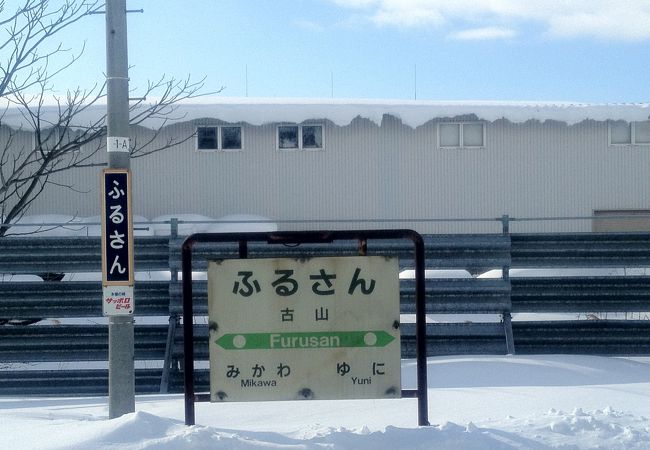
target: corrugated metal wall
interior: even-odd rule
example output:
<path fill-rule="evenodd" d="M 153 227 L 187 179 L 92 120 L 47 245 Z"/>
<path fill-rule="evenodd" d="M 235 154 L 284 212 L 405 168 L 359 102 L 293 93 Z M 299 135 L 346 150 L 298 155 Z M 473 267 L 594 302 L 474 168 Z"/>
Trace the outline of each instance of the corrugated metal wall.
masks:
<path fill-rule="evenodd" d="M 145 158 L 133 160 L 135 213 L 151 218 L 166 213 L 196 213 L 216 218 L 229 214 L 245 213 L 263 215 L 275 220 L 304 219 L 412 219 L 497 218 L 504 214 L 517 217 L 591 216 L 594 210 L 649 209 L 650 183 L 647 176 L 650 165 L 650 147 L 609 147 L 606 122 L 586 121 L 570 126 L 564 123 L 531 121 L 519 124 L 503 120 L 487 123 L 485 147 L 480 149 L 441 149 L 437 147 L 437 122 L 433 120 L 415 129 L 405 126 L 395 117 L 385 116 L 381 126 L 360 117 L 342 128 L 324 120 L 324 151 L 276 151 L 276 125 L 254 126 L 243 124 L 243 150 L 238 152 L 196 152 L 194 140 Z M 35 204 L 30 213 L 63 213 L 87 216 L 99 214 L 98 169 L 65 172 L 59 181 L 73 185 L 78 192 L 54 186 Z M 387 227 L 411 227 L 423 232 L 470 232 L 499 230 L 498 224 L 416 222 L 408 224 L 383 224 Z M 569 222 L 514 222 L 511 231 L 587 231 L 591 229 L 591 221 Z M 219 124 L 206 120 L 168 126 L 156 141 L 193 134 L 197 123 Z M 153 135 L 150 130 L 134 129 L 132 139 L 142 143 Z M 360 226 L 351 224 L 309 224 L 308 228 L 345 228 Z M 302 224 L 284 224 L 283 229 L 303 228 Z"/>

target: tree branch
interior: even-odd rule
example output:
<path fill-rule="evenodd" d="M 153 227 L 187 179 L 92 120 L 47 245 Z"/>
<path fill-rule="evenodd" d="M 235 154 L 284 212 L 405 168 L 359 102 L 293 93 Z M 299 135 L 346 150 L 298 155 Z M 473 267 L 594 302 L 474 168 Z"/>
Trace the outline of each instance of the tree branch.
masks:
<path fill-rule="evenodd" d="M 84 51 L 85 45 L 61 63 L 61 58 L 72 51 L 56 41 L 57 34 L 103 7 L 103 2 L 94 0 L 64 0 L 62 5 L 52 7 L 48 0 L 23 0 L 21 6 L 5 17 L 5 0 L 0 0 L 0 27 L 6 34 L 0 40 L 0 49 L 6 59 L 0 62 L 0 96 L 7 104 L 6 108 L 17 109 L 24 121 L 26 130 L 8 131 L 6 140 L 0 132 L 0 184 L 0 237 L 5 235 L 9 229 L 6 225 L 20 219 L 49 185 L 74 190 L 75 187 L 54 177 L 66 171 L 106 165 L 105 158 L 99 157 L 106 144 L 106 114 L 91 122 L 80 124 L 77 118 L 106 98 L 106 84 L 96 85 L 88 90 L 77 89 L 67 91 L 65 96 L 53 96 L 52 78 L 71 68 Z M 177 113 L 178 104 L 184 101 L 221 92 L 222 88 L 215 92 L 204 92 L 205 78 L 195 81 L 190 76 L 180 79 L 163 75 L 157 81 L 149 82 L 141 98 L 151 97 L 157 100 L 149 104 L 143 98 L 130 105 L 130 125 L 139 126 L 152 119 L 162 122 L 151 138 L 143 142 L 133 141 L 131 152 L 133 158 L 143 157 L 181 144 L 194 137 L 193 132 L 188 136 L 171 137 L 160 142 L 160 130 L 171 120 L 181 120 L 183 115 Z M 18 134 L 30 132 L 34 140 L 28 145 L 18 143 Z M 56 114 L 47 116 L 43 106 L 54 98 Z M 0 113 L 0 121 L 6 112 Z"/>

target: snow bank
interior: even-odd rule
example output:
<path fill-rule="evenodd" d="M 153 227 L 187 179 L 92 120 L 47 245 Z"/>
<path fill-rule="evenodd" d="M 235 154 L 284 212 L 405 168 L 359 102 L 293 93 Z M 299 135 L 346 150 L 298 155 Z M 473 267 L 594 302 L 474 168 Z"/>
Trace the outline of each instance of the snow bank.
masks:
<path fill-rule="evenodd" d="M 179 220 L 178 231 L 179 235 L 187 235 L 202 232 L 218 233 L 237 232 L 269 232 L 278 230 L 278 225 L 266 217 L 248 214 L 238 214 L 228 215 L 217 219 L 197 214 L 183 214 L 175 213 L 156 217 L 150 221 L 145 217 L 137 215 L 133 215 L 134 229 L 134 236 L 169 236 L 171 228 L 170 222 L 173 217 Z M 101 236 L 101 216 L 78 217 L 56 214 L 44 214 L 23 217 L 14 223 L 15 227 L 10 231 L 10 235 L 30 235 L 39 237 L 52 236 Z"/>
<path fill-rule="evenodd" d="M 650 405 L 647 400 L 650 383 L 650 363 L 646 360 L 582 356 L 432 357 L 428 362 L 430 427 L 417 427 L 417 403 L 416 399 L 232 403 L 197 403 L 196 426 L 184 426 L 184 401 L 182 395 L 161 395 L 141 396 L 136 399 L 136 412 L 108 421 L 107 398 L 0 398 L 0 422 L 3 426 L 3 447 L 13 449 L 68 450 L 149 449 L 343 449 L 358 450 L 403 449 L 476 450 L 573 448 L 578 449 L 650 449 Z M 405 360 L 403 364 L 403 386 L 414 387 L 416 375 L 414 360 Z"/>
<path fill-rule="evenodd" d="M 215 219 L 205 216 L 196 214 L 169 214 L 156 217 L 151 222 L 156 236 L 169 236 L 171 228 L 170 222 L 173 217 L 179 220 L 178 230 L 178 234 L 184 236 L 196 233 L 207 232 L 212 233 L 277 231 L 279 227 L 268 218 L 260 216 L 244 214 L 228 215 L 215 220 Z"/>
<path fill-rule="evenodd" d="M 471 274 L 465 270 L 434 269 L 425 269 L 425 278 L 427 279 L 468 278 L 472 278 Z M 415 279 L 415 269 L 404 269 L 399 274 L 399 278 L 411 280 Z"/>
<path fill-rule="evenodd" d="M 36 275 L 8 274 L 0 274 L 0 282 L 42 282 L 43 280 L 42 278 Z"/>
<path fill-rule="evenodd" d="M 102 281 L 102 272 L 75 272 L 73 273 L 66 273 L 61 281 L 88 282 L 98 282 Z M 171 278 L 171 271 L 154 271 L 140 272 L 136 271 L 134 275 L 135 277 L 135 281 L 169 281 Z M 205 278 L 200 278 L 204 273 L 196 272 L 196 279 L 207 279 L 207 275 Z"/>
<path fill-rule="evenodd" d="M 588 277 L 638 275 L 645 275 L 645 268 L 633 268 L 629 269 L 623 268 L 575 268 L 553 269 L 543 268 L 545 269 L 510 269 L 509 274 L 510 278 L 525 277 Z M 477 278 L 486 279 L 497 279 L 502 278 L 502 270 L 498 269 L 493 269 L 477 276 Z"/>
<path fill-rule="evenodd" d="M 43 214 L 41 215 L 28 215 L 24 216 L 12 224 L 13 228 L 10 230 L 9 235 L 13 236 L 54 237 L 89 236 L 101 236 L 101 216 L 79 217 L 57 214 Z M 133 218 L 135 236 L 146 236 L 153 235 L 153 230 L 149 225 L 148 219 L 142 216 L 134 215 Z"/>
<path fill-rule="evenodd" d="M 161 115 L 143 122 L 143 126 L 155 128 L 168 124 L 202 118 L 214 118 L 233 123 L 243 122 L 255 125 L 282 122 L 299 123 L 309 119 L 320 120 L 327 119 L 340 126 L 347 125 L 357 117 L 366 118 L 379 125 L 386 114 L 400 118 L 403 123 L 414 128 L 436 118 L 449 118 L 464 115 L 474 114 L 481 120 L 492 121 L 504 118 L 516 122 L 553 120 L 573 124 L 589 119 L 600 121 L 613 120 L 640 121 L 650 117 L 650 103 L 622 104 L 597 104 L 538 101 L 443 101 L 347 99 L 306 99 L 205 97 L 181 103 L 169 118 Z M 94 105 L 87 108 L 75 118 L 73 126 L 86 126 L 99 120 L 106 112 L 106 105 Z M 2 119 L 3 123 L 13 127 L 29 127 L 20 111 L 14 108 L 9 108 Z M 52 105 L 42 107 L 43 120 L 54 121 L 58 113 L 58 107 Z"/>
<path fill-rule="evenodd" d="M 208 232 L 220 233 L 235 232 L 272 232 L 278 230 L 278 225 L 270 220 L 271 219 L 262 216 L 246 214 L 235 214 L 224 216 L 218 219 L 217 223 L 210 224 L 207 229 Z"/>
<path fill-rule="evenodd" d="M 154 236 L 154 229 L 149 225 L 149 221 L 146 217 L 138 215 L 133 215 L 132 219 L 134 224 L 134 236 Z M 95 216 L 87 217 L 79 219 L 81 223 L 86 224 L 85 233 L 82 235 L 91 236 L 101 236 L 101 216 Z"/>
<path fill-rule="evenodd" d="M 60 237 L 85 235 L 86 227 L 82 225 L 81 219 L 73 216 L 54 214 L 48 214 L 44 215 L 27 215 L 22 217 L 13 224 L 14 226 L 9 232 L 10 235 L 30 235 L 42 237 Z"/>
<path fill-rule="evenodd" d="M 205 232 L 207 229 L 209 224 L 205 222 L 215 221 L 214 219 L 209 217 L 197 214 L 168 214 L 155 217 L 151 220 L 152 224 L 152 228 L 156 236 L 169 236 L 171 232 L 171 220 L 175 218 L 180 222 L 178 226 L 178 235 L 189 235 L 194 233 Z"/>

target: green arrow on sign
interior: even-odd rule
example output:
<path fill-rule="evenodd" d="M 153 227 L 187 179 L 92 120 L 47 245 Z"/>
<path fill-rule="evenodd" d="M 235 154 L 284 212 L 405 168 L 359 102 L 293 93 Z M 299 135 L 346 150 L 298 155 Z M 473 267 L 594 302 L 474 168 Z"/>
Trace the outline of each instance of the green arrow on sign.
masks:
<path fill-rule="evenodd" d="M 272 349 L 296 349 L 321 348 L 368 347 L 384 347 L 395 339 L 392 335 L 384 331 L 350 331 L 346 332 L 306 332 L 284 333 L 256 333 L 226 334 L 215 340 L 215 344 L 227 350 Z"/>

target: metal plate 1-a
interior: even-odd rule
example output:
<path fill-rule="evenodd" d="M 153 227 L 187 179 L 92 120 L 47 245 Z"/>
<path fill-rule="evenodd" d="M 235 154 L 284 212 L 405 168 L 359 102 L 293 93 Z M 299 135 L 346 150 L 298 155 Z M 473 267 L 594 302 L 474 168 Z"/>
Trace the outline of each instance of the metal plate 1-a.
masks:
<path fill-rule="evenodd" d="M 372 257 L 336 257 L 301 259 L 282 258 L 270 259 L 241 259 L 210 261 L 208 270 L 209 334 L 211 401 L 247 401 L 313 399 L 393 398 L 401 396 L 400 357 L 398 260 L 394 258 Z"/>

